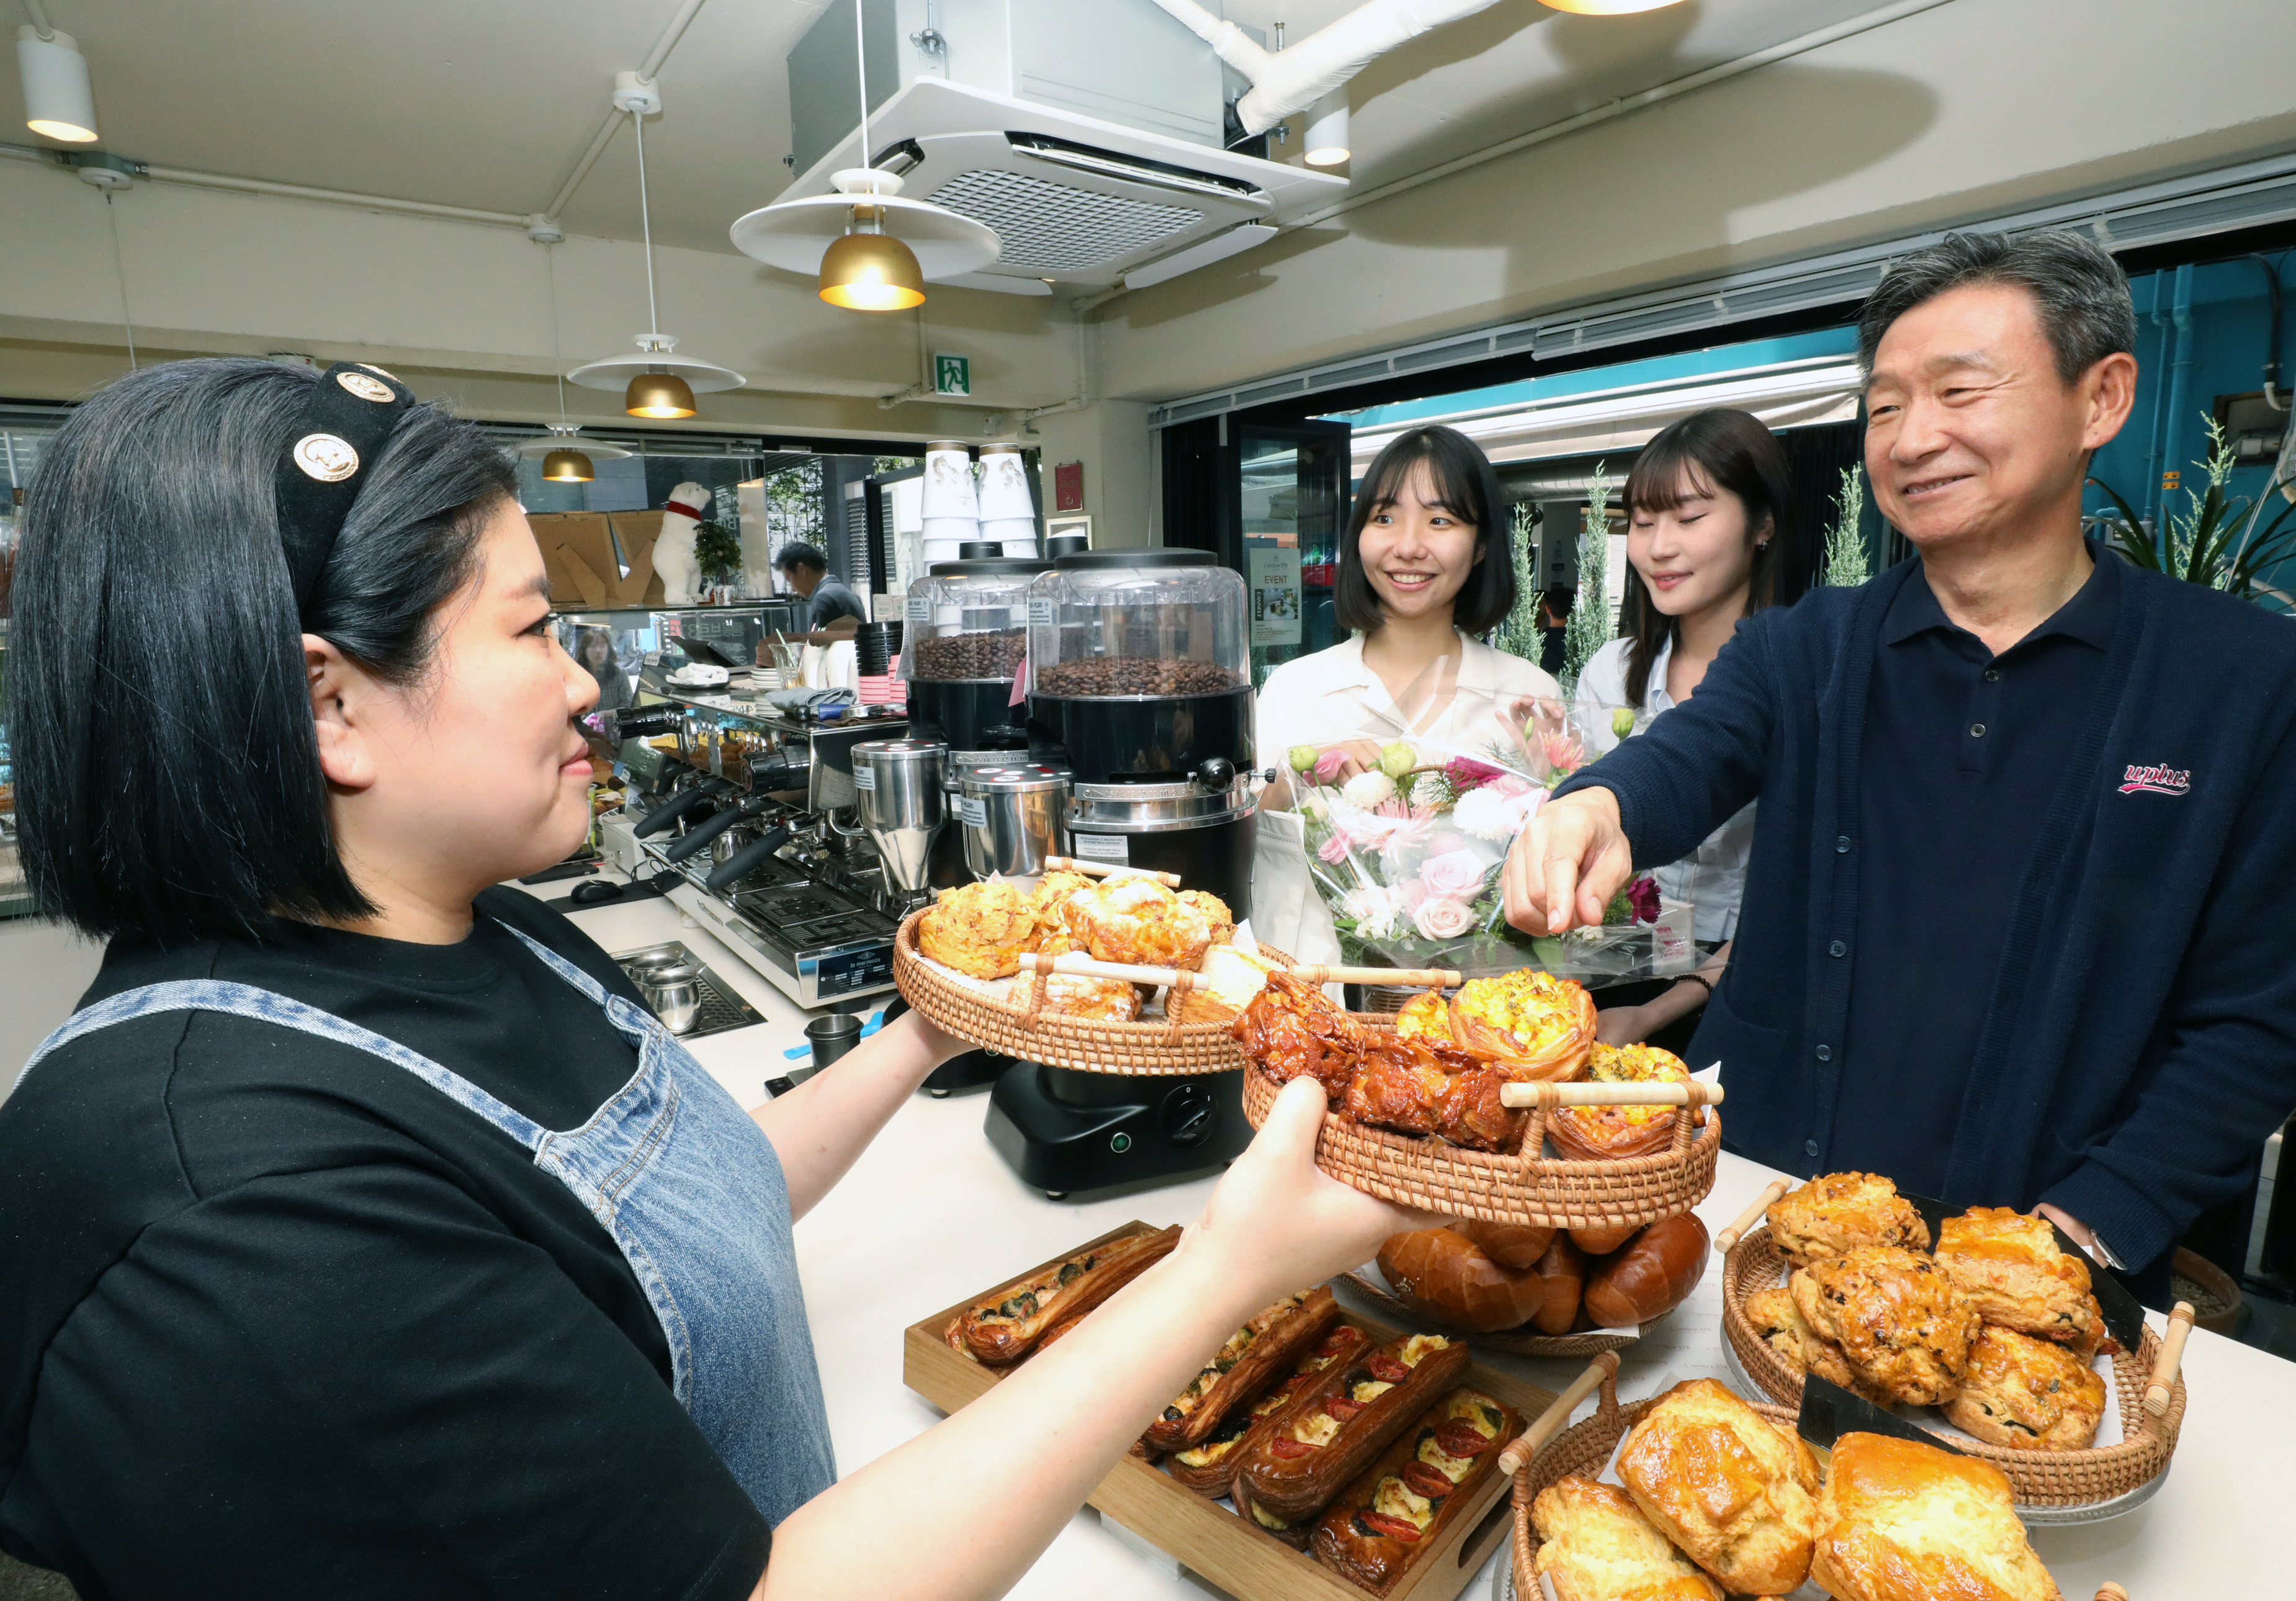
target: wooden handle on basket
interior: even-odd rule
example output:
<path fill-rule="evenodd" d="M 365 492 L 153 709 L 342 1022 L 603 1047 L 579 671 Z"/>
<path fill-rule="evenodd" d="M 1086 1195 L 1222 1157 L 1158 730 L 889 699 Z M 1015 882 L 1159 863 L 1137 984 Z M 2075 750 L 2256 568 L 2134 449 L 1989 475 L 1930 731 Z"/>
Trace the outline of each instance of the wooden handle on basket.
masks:
<path fill-rule="evenodd" d="M 1194 987 L 1200 976 L 1191 972 L 1164 967 L 1102 962 L 1074 952 L 1049 957 L 1039 953 L 1024 954 L 1018 959 L 1023 971 L 1115 980 L 1145 985 L 1167 986 L 1184 990 Z"/>
<path fill-rule="evenodd" d="M 1598 1353 L 1583 1373 L 1513 1441 L 1505 1448 L 1498 1460 L 1501 1472 L 1512 1479 L 1567 1424 L 1571 1412 L 1608 1377 L 1614 1377 L 1620 1363 L 1615 1351 Z"/>
<path fill-rule="evenodd" d="M 1766 1212 L 1769 1206 L 1784 1196 L 1792 1186 L 1790 1179 L 1775 1180 L 1727 1227 L 1716 1235 L 1714 1247 L 1726 1254 Z"/>
<path fill-rule="evenodd" d="M 1409 970 L 1379 967 L 1336 966 L 1319 965 L 1298 965 L 1288 970 L 1292 977 L 1311 983 L 1338 982 L 1380 986 L 1410 986 L 1456 989 L 1464 981 L 1459 971 L 1438 969 L 1418 969 Z"/>
<path fill-rule="evenodd" d="M 2128 1594 L 2124 1588 L 2114 1582 L 2106 1581 L 2098 1591 L 2095 1601 L 2129 1601 Z"/>
<path fill-rule="evenodd" d="M 2172 1390 L 2179 1371 L 2183 1354 L 2196 1313 L 2191 1302 L 2177 1301 L 2170 1313 L 2167 1334 L 2143 1400 L 2144 1411 L 2155 1418 L 2165 1415 L 2169 1407 Z"/>
<path fill-rule="evenodd" d="M 1152 879 L 1169 888 L 1177 889 L 1183 882 L 1180 874 L 1057 856 L 1047 856 L 1043 862 L 1046 871 L 1070 871 L 1093 876 L 1137 876 Z"/>
<path fill-rule="evenodd" d="M 1662 1105 L 1703 1107 L 1723 1102 L 1723 1087 L 1695 1081 L 1686 1084 L 1669 1082 L 1619 1083 L 1578 1081 L 1561 1083 L 1539 1081 L 1504 1083 L 1499 1090 L 1503 1105 L 1512 1108 L 1536 1108 L 1549 1111 L 1561 1107 L 1624 1105 Z"/>

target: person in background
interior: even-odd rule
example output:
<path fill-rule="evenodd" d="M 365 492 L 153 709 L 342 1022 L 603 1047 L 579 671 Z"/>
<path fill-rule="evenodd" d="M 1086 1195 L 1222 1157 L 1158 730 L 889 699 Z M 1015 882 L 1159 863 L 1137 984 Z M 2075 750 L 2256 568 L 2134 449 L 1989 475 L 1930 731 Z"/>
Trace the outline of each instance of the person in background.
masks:
<path fill-rule="evenodd" d="M 1590 756 L 1603 756 L 1619 744 L 1611 713 L 1620 708 L 1656 716 L 1690 700 L 1722 647 L 1748 616 L 1768 606 L 1792 604 L 1806 587 L 1807 561 L 1792 508 L 1790 470 L 1779 444 L 1759 420 L 1739 409 L 1714 408 L 1678 420 L 1656 435 L 1636 458 L 1622 494 L 1629 521 L 1620 636 L 1596 651 L 1578 679 L 1575 722 Z M 1604 1010 L 1599 1037 L 1613 1044 L 1645 1039 L 1702 1007 L 1727 961 L 1754 831 L 1755 806 L 1750 803 L 1712 833 L 1690 856 L 1655 871 L 1662 896 L 1694 901 L 1694 937 L 1714 951 L 1695 973 L 1642 1003 Z"/>
<path fill-rule="evenodd" d="M 1917 555 L 1858 588 L 1822 588 L 1750 619 L 1717 656 L 1695 697 L 1562 784 L 1518 841 L 1505 873 L 1509 919 L 1541 933 L 1594 920 L 1635 865 L 1673 861 L 1759 794 L 1762 798 L 1733 964 L 1703 1013 L 1692 1056 L 1722 1063 L 1730 1144 L 1751 1158 L 1800 1175 L 1861 1169 L 1946 1203 L 2037 1210 L 2165 1307 L 2173 1246 L 2202 1211 L 2245 1190 L 2267 1139 L 2296 1104 L 2296 966 L 2284 908 L 2296 872 L 2296 633 L 2286 619 L 2206 587 L 2137 569 L 2081 537 L 2088 459 L 2126 424 L 2135 398 L 2136 324 L 2126 277 L 2087 235 L 2044 230 L 2017 236 L 1957 234 L 1895 260 L 1860 317 L 1867 473 L 1881 509 Z"/>
<path fill-rule="evenodd" d="M 808 630 L 849 636 L 866 618 L 866 608 L 860 597 L 845 582 L 828 574 L 827 559 L 820 546 L 799 540 L 783 546 L 774 563 L 800 597 L 809 601 Z"/>
<path fill-rule="evenodd" d="M 1567 651 L 1566 634 L 1568 620 L 1575 599 L 1575 590 L 1558 586 L 1548 588 L 1542 595 L 1540 622 L 1542 643 L 1538 664 L 1542 670 L 1552 676 L 1560 673 L 1565 662 Z"/>
<path fill-rule="evenodd" d="M 616 711 L 629 705 L 633 697 L 633 685 L 616 657 L 609 630 L 599 628 L 583 628 L 577 643 L 577 661 L 592 676 L 598 685 L 597 710 Z"/>
<path fill-rule="evenodd" d="M 1510 525 L 1491 464 L 1478 446 L 1454 429 L 1429 425 L 1406 431 L 1383 447 L 1364 475 L 1341 544 L 1332 597 L 1336 622 L 1354 633 L 1345 642 L 1275 667 L 1257 696 L 1258 744 L 1268 765 L 1287 768 L 1287 753 L 1300 746 L 1344 752 L 1339 776 L 1349 778 L 1376 763 L 1382 745 L 1401 737 L 1475 751 L 1495 742 L 1494 713 L 1530 697 L 1559 699 L 1560 689 L 1548 673 L 1474 638 L 1510 615 L 1516 599 Z M 1308 876 L 1302 832 L 1286 779 L 1264 798 L 1255 850 L 1254 926 L 1268 940 L 1309 961 L 1339 961 L 1336 934 Z"/>

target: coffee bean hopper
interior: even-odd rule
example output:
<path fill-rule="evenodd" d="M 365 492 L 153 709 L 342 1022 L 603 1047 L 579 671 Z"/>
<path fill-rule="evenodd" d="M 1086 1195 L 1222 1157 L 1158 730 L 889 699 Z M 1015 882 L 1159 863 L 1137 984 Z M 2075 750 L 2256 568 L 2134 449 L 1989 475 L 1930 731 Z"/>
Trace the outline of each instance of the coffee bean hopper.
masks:
<path fill-rule="evenodd" d="M 1066 554 L 1034 579 L 1028 590 L 1027 737 L 1035 769 L 1071 776 L 1065 819 L 1071 855 L 1088 860 L 1178 874 L 1185 886 L 1217 894 L 1241 922 L 1250 915 L 1254 809 L 1247 598 L 1242 577 L 1200 550 L 1146 548 Z M 1238 1073 L 1153 1079 L 1085 1072 L 1023 1063 L 996 1081 L 986 1123 L 989 1140 L 1026 1183 L 1058 1195 L 1167 1179 L 1214 1168 L 1234 1157 L 1249 1141 Z"/>

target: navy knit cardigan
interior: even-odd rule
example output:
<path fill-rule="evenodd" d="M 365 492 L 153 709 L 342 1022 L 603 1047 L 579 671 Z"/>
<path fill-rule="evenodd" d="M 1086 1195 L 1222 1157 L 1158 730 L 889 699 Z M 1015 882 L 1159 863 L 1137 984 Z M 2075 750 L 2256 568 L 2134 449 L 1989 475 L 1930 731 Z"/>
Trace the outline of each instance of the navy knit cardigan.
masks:
<path fill-rule="evenodd" d="M 2047 1200 L 2095 1227 L 2133 1269 L 2156 1262 L 2202 1211 L 2241 1193 L 2269 1135 L 2296 1105 L 2296 623 L 2209 589 L 2130 567 L 2122 572 L 2113 643 L 2017 895 L 2006 904 L 1971 905 L 1945 882 L 1930 891 L 1939 924 L 2007 919 L 2008 935 L 1968 1082 L 1943 1201 L 2026 1208 Z M 1742 624 L 1691 699 L 1559 787 L 1611 789 L 1638 868 L 1677 860 L 1750 800 L 1760 801 L 1735 947 L 1692 1045 L 1693 1065 L 1723 1063 L 1727 1144 L 1753 1159 L 1804 1177 L 1824 1168 L 1856 959 L 1907 959 L 1904 952 L 1827 956 L 1828 943 L 1854 937 L 1859 881 L 1861 742 L 1878 631 L 1900 587 L 1919 578 L 1917 557 L 1857 589 L 1823 589 Z"/>

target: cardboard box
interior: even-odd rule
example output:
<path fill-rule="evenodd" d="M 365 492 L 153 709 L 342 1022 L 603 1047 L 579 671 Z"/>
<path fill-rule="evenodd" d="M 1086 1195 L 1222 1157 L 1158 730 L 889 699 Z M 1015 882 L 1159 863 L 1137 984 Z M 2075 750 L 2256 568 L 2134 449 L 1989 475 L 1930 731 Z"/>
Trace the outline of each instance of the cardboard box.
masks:
<path fill-rule="evenodd" d="M 529 514 L 529 521 L 545 558 L 554 605 L 567 610 L 660 604 L 664 587 L 652 568 L 652 546 L 660 531 L 661 511 L 613 513 L 578 513 Z M 625 560 L 630 568 L 626 577 L 620 570 Z"/>

